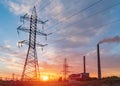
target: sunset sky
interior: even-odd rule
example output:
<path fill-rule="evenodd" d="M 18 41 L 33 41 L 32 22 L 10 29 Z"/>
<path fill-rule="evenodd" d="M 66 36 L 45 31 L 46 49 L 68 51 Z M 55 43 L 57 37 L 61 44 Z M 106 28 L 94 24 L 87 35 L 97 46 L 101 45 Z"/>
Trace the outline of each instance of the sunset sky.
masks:
<path fill-rule="evenodd" d="M 38 17 L 43 20 L 50 20 L 46 23 L 44 32 L 49 33 L 53 32 L 52 33 L 48 38 L 47 42 L 48 46 L 44 47 L 43 51 L 42 52 L 40 47 L 37 47 L 37 51 L 39 62 L 41 75 L 50 75 L 54 77 L 58 76 L 57 77 L 62 75 L 62 67 L 64 59 L 65 58 L 67 58 L 68 63 L 70 72 L 70 74 L 75 73 L 82 73 L 83 71 L 83 56 L 86 56 L 86 64 L 87 70 L 90 74 L 90 76 L 94 76 L 97 77 L 97 56 L 96 47 L 98 42 L 106 38 L 111 38 L 116 36 L 120 37 L 120 1 L 118 0 L 0 0 L 0 77 L 12 77 L 12 73 L 16 73 L 16 76 L 20 77 L 22 72 L 25 59 L 28 46 L 24 45 L 22 48 L 18 48 L 17 43 L 19 41 L 28 39 L 28 34 L 21 31 L 18 37 L 17 31 L 17 27 L 21 25 L 22 24 L 20 21 L 20 16 L 24 15 L 26 13 L 30 14 L 33 7 L 34 6 L 36 6 L 37 12 Z M 101 61 L 102 71 L 102 76 L 111 76 L 113 75 L 120 76 L 120 42 L 115 42 L 111 43 L 106 43 L 100 44 Z M 45 38 L 41 36 L 38 36 L 36 40 L 43 44 L 46 43 Z M 29 28 L 29 23 L 30 22 L 26 21 L 25 26 Z M 41 29 L 41 25 L 38 25 L 38 29 Z"/>

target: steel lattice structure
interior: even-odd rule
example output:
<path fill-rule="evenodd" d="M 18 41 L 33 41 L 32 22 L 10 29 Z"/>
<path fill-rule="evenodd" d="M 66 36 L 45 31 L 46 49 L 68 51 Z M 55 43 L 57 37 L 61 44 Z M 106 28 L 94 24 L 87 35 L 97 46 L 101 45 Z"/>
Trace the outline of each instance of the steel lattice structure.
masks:
<path fill-rule="evenodd" d="M 68 66 L 66 57 L 64 60 L 63 69 L 64 80 L 66 81 L 67 79 L 67 74 L 71 71 L 68 71 L 68 67 L 71 67 L 69 66 Z"/>
<path fill-rule="evenodd" d="M 43 21 L 37 18 L 36 7 L 34 6 L 32 13 L 30 17 L 26 14 L 20 18 L 24 24 L 24 20 L 26 20 L 30 21 L 30 28 L 28 29 L 22 26 L 22 25 L 17 28 L 18 31 L 22 31 L 30 33 L 29 34 L 29 38 L 28 42 L 27 40 L 25 40 L 18 42 L 19 46 L 22 46 L 22 44 L 27 44 L 29 46 L 28 49 L 26 57 L 24 66 L 21 78 L 21 81 L 24 81 L 33 80 L 31 81 L 35 80 L 39 80 L 40 78 L 39 66 L 38 61 L 36 49 L 36 45 L 42 47 L 46 46 L 48 44 L 43 45 L 36 42 L 36 35 L 41 35 L 46 37 L 50 34 L 43 33 L 37 30 L 37 23 L 39 23 L 43 25 L 49 20 L 45 21 Z"/>

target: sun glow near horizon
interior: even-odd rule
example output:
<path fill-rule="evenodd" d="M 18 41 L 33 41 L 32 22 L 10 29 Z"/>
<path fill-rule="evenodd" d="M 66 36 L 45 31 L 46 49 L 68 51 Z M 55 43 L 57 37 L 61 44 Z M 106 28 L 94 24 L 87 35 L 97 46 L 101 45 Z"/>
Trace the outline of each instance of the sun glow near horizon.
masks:
<path fill-rule="evenodd" d="M 43 75 L 42 77 L 41 75 L 41 80 L 44 81 L 49 81 L 49 76 L 45 75 Z"/>
<path fill-rule="evenodd" d="M 41 72 L 40 77 L 42 82 L 43 81 L 51 81 L 58 80 L 59 76 L 57 73 L 53 72 Z"/>

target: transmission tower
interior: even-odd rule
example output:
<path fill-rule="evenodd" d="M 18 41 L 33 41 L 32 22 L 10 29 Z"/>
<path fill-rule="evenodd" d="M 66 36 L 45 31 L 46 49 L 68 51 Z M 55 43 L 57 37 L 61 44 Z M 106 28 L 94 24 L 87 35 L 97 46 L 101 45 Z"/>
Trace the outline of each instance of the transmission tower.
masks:
<path fill-rule="evenodd" d="M 21 81 L 27 81 L 32 80 L 30 81 L 38 80 L 40 79 L 40 75 L 39 68 L 38 60 L 37 56 L 36 45 L 42 47 L 46 46 L 48 44 L 43 45 L 36 42 L 36 35 L 41 35 L 47 37 L 49 34 L 44 33 L 39 31 L 38 29 L 37 31 L 37 24 L 39 23 L 43 25 L 49 20 L 43 21 L 37 18 L 36 8 L 35 5 L 32 11 L 32 14 L 29 16 L 30 15 L 26 14 L 25 15 L 20 17 L 20 18 L 24 25 L 24 20 L 26 20 L 30 22 L 30 28 L 28 28 L 28 29 L 22 26 L 22 25 L 17 28 L 18 33 L 20 32 L 18 31 L 23 31 L 29 33 L 29 40 L 25 40 L 18 42 L 19 47 L 20 47 L 24 44 L 27 44 L 28 45 L 28 49 L 24 65 L 22 74 L 21 79 Z"/>
<path fill-rule="evenodd" d="M 64 80 L 66 81 L 67 79 L 67 74 L 71 71 L 68 71 L 68 66 L 69 68 L 66 57 L 64 60 L 63 69 Z"/>

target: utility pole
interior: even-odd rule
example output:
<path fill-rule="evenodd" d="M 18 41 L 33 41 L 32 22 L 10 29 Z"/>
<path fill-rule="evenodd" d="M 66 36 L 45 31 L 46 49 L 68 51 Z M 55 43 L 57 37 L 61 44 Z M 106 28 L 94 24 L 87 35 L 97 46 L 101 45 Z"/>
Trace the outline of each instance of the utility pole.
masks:
<path fill-rule="evenodd" d="M 32 11 L 32 14 L 29 16 L 30 15 L 26 14 L 25 15 L 20 17 L 20 18 L 24 25 L 24 20 L 26 20 L 30 22 L 30 26 L 29 29 L 26 28 L 22 26 L 22 25 L 17 28 L 17 31 L 23 31 L 29 33 L 29 40 L 25 40 L 18 42 L 18 46 L 21 47 L 22 47 L 23 44 L 27 44 L 28 45 L 28 49 L 24 65 L 22 74 L 21 79 L 21 81 L 32 81 L 39 80 L 40 78 L 40 74 L 38 61 L 36 47 L 37 46 L 43 47 L 47 45 L 46 43 L 45 45 L 37 43 L 36 39 L 36 35 L 41 35 L 47 37 L 49 34 L 44 33 L 39 31 L 38 29 L 37 31 L 37 24 L 39 23 L 43 25 L 49 20 L 43 21 L 39 19 L 38 19 L 36 11 L 36 9 L 35 5 Z"/>

